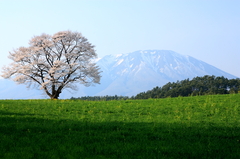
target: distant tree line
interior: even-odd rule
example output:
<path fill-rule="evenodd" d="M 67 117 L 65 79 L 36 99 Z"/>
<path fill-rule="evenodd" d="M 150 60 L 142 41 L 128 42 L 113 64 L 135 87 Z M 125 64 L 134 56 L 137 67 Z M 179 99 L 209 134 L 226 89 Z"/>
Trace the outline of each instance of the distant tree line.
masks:
<path fill-rule="evenodd" d="M 181 81 L 173 82 L 169 82 L 163 86 L 162 87 L 158 87 L 158 86 L 146 92 L 142 92 L 138 94 L 135 96 L 130 97 L 126 96 L 107 96 L 109 95 L 103 96 L 90 96 L 76 97 L 78 98 L 73 97 L 70 99 L 75 100 L 80 100 L 101 101 L 117 100 L 138 99 L 159 98 L 173 97 L 184 96 L 210 95 L 217 94 L 226 94 L 237 93 L 240 89 L 240 80 L 239 78 L 235 79 L 228 79 L 222 76 L 220 77 L 206 75 L 202 77 L 196 77 L 191 80 L 187 79 Z"/>
<path fill-rule="evenodd" d="M 105 95 L 107 96 L 85 96 L 76 98 L 74 97 L 70 98 L 73 100 L 82 100 L 97 101 L 102 101 L 117 100 L 124 100 L 131 99 L 127 96 L 120 96 L 114 95 L 116 96 L 111 96 Z"/>
<path fill-rule="evenodd" d="M 202 77 L 196 77 L 191 80 L 187 79 L 180 81 L 174 82 L 170 82 L 161 87 L 156 87 L 151 90 L 137 94 L 134 98 L 137 99 L 159 98 L 173 97 L 184 96 L 188 96 L 192 95 L 193 96 L 200 95 L 217 94 L 221 94 L 238 93 L 238 92 L 240 88 L 240 80 L 239 78 L 235 79 L 228 79 L 222 76 L 223 77 L 218 77 L 206 75 Z"/>

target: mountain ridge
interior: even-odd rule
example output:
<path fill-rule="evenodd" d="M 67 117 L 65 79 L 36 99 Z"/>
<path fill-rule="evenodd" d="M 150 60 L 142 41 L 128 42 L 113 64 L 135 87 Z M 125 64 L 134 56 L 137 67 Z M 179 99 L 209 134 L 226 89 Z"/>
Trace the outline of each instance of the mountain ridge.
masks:
<path fill-rule="evenodd" d="M 117 94 L 117 91 L 114 92 L 118 95 L 126 95 L 130 96 L 135 94 L 139 91 L 143 91 L 147 89 L 150 89 L 156 86 L 160 86 L 168 82 L 173 82 L 178 80 L 182 80 L 188 78 L 192 78 L 197 76 L 212 75 L 221 76 L 225 76 L 228 78 L 236 78 L 236 77 L 218 69 L 217 68 L 202 61 L 196 59 L 190 56 L 182 55 L 170 50 L 141 50 L 130 53 L 114 55 L 109 55 L 97 61 L 99 65 L 103 71 L 103 76 L 108 77 L 110 85 L 108 86 L 109 87 L 96 95 L 106 95 L 111 92 L 111 90 L 121 89 L 125 89 L 122 94 Z M 131 92 L 130 90 L 127 91 L 125 90 L 130 87 L 132 88 Z M 122 87 L 120 83 L 125 86 Z M 125 80 L 125 83 L 121 82 Z M 141 86 L 141 88 L 138 87 Z"/>

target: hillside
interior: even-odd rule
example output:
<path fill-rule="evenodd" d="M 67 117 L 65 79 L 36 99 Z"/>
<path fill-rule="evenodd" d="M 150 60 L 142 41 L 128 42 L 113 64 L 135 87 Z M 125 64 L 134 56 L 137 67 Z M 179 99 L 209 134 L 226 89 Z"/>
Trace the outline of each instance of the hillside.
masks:
<path fill-rule="evenodd" d="M 171 97 L 186 96 L 207 95 L 212 94 L 210 95 L 217 94 L 236 94 L 239 92 L 240 88 L 240 80 L 239 78 L 235 79 L 228 79 L 222 76 L 223 77 L 218 77 L 206 75 L 202 77 L 195 77 L 191 80 L 187 79 L 175 82 L 170 82 L 166 84 L 161 87 L 156 87 L 151 90 L 145 91 L 147 92 L 142 92 L 136 95 L 135 98 L 136 99 L 161 98 Z"/>

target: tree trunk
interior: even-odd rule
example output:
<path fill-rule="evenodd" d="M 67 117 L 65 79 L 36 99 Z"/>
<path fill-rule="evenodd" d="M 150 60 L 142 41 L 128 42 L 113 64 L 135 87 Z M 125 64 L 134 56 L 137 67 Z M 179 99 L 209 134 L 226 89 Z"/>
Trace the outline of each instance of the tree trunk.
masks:
<path fill-rule="evenodd" d="M 60 86 L 56 91 L 55 89 L 55 85 L 53 85 L 52 88 L 52 93 L 49 92 L 45 86 L 44 89 L 46 93 L 50 98 L 50 99 L 55 100 L 53 99 L 58 99 L 60 94 L 63 87 L 64 86 Z"/>
<path fill-rule="evenodd" d="M 54 91 L 54 93 L 49 97 L 52 99 L 58 99 L 59 97 L 60 92 L 56 91 Z"/>
<path fill-rule="evenodd" d="M 61 90 L 57 90 L 57 92 L 55 89 L 50 97 L 52 99 L 58 99 L 61 92 Z"/>

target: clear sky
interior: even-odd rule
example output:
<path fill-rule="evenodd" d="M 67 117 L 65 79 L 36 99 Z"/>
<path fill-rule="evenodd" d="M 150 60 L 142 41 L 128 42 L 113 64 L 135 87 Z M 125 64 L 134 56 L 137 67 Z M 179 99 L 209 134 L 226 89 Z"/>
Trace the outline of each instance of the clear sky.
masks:
<path fill-rule="evenodd" d="M 95 47 L 97 53 L 99 57 L 111 54 L 129 53 L 139 50 L 157 49 L 160 50 L 171 50 L 184 55 L 188 55 L 208 63 L 216 67 L 234 75 L 240 77 L 240 0 L 0 0 L 0 68 L 10 62 L 7 57 L 10 51 L 21 46 L 27 46 L 30 39 L 35 35 L 41 35 L 42 33 L 53 34 L 59 31 L 69 30 L 81 32 Z"/>

